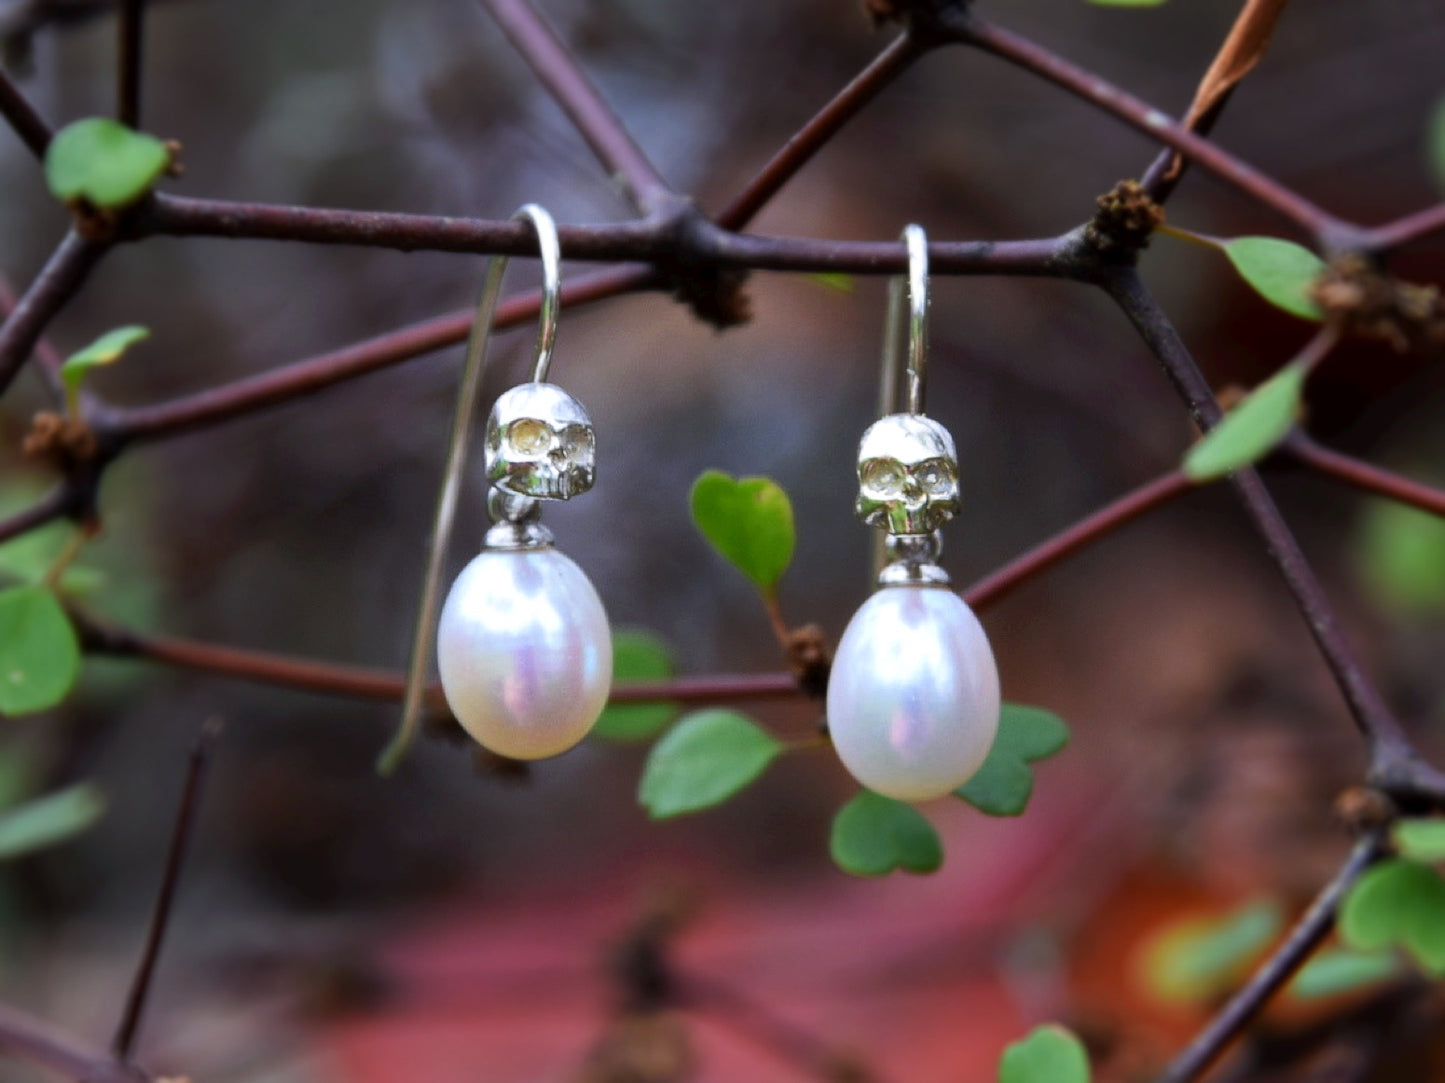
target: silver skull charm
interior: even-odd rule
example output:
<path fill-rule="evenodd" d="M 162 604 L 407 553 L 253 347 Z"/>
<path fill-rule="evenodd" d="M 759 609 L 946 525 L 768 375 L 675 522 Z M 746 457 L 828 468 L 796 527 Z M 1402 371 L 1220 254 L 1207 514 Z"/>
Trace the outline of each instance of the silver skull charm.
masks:
<path fill-rule="evenodd" d="M 860 441 L 857 472 L 860 487 L 855 510 L 866 524 L 883 527 L 891 535 L 929 535 L 959 511 L 958 465 L 954 442 L 948 430 L 937 422 L 918 414 L 895 414 L 883 417 L 868 428 Z"/>
<path fill-rule="evenodd" d="M 580 402 L 554 384 L 533 382 L 519 385 L 502 394 L 493 406 L 487 425 L 485 452 L 486 476 L 496 487 L 515 495 L 541 499 L 565 500 L 591 489 L 595 479 L 595 433 L 589 417 Z"/>

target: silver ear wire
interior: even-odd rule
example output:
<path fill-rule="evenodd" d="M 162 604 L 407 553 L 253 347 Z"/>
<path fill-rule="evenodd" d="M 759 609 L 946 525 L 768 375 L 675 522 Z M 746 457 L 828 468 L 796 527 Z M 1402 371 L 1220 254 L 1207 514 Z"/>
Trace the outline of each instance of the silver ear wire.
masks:
<path fill-rule="evenodd" d="M 469 335 L 444 472 L 435 512 L 399 727 L 377 762 L 378 773 L 389 776 L 397 769 L 414 740 L 419 726 L 438 614 L 441 576 L 453 527 L 472 426 L 483 381 L 487 348 L 509 256 L 491 256 Z M 560 248 L 555 221 L 545 209 L 531 202 L 518 209 L 512 220 L 528 220 L 536 233 L 543 274 L 534 375 L 536 382 L 544 381 L 552 359 L 560 296 Z"/>

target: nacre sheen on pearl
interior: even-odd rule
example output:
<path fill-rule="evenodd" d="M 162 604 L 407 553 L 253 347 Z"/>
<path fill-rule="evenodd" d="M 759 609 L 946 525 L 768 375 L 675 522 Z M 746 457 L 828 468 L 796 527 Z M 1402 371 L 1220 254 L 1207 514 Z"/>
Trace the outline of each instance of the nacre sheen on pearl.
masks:
<path fill-rule="evenodd" d="M 984 630 L 968 605 L 953 591 L 936 587 L 890 586 L 876 591 L 857 611 L 842 636 L 832 666 L 827 695 L 827 714 L 833 743 L 846 768 L 863 786 L 899 800 L 919 801 L 946 795 L 972 777 L 987 757 L 999 726 L 1000 694 L 996 664 Z"/>
<path fill-rule="evenodd" d="M 463 727 L 481 744 L 497 754 L 518 759 L 540 759 L 566 751 L 585 737 L 606 705 L 612 678 L 612 643 L 607 615 L 589 578 L 571 559 L 551 547 L 536 549 L 482 551 L 458 576 L 443 607 L 437 635 L 438 666 L 447 702 Z"/>

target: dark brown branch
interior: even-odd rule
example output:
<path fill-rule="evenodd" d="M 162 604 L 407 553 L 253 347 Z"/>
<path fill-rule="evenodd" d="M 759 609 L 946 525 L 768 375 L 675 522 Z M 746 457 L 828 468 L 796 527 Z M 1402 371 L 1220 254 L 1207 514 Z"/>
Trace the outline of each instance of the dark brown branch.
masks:
<path fill-rule="evenodd" d="M 1363 239 L 1363 247 L 1376 251 L 1388 251 L 1445 231 L 1445 203 L 1441 203 L 1368 231 Z"/>
<path fill-rule="evenodd" d="M 165 867 L 144 946 L 111 1047 L 114 1057 L 121 1062 L 130 1062 L 172 909 L 176 892 L 199 810 L 199 804 L 210 750 L 220 731 L 219 722 L 211 721 L 203 726 L 190 754 L 181 800 L 178 807 L 166 858 Z"/>
<path fill-rule="evenodd" d="M 1104 536 L 1110 535 L 1147 512 L 1192 489 L 1193 483 L 1180 471 L 1173 471 L 1138 488 L 1074 524 L 961 592 L 965 600 L 976 609 L 996 602 L 1022 584 Z"/>
<path fill-rule="evenodd" d="M 386 702 L 400 702 L 404 691 L 403 674 L 303 660 L 292 657 L 173 638 L 151 636 L 100 623 L 78 613 L 72 614 L 85 650 L 94 653 L 144 659 L 179 668 L 323 694 Z M 670 701 L 686 702 L 769 699 L 798 694 L 796 680 L 787 673 L 684 677 L 661 682 L 621 684 L 612 690 L 611 702 L 622 703 Z M 429 710 L 446 710 L 439 684 L 428 688 L 426 702 Z"/>
<path fill-rule="evenodd" d="M 1150 138 L 1159 141 L 1299 225 L 1309 233 L 1339 246 L 1356 237 L 1358 231 L 1223 149 L 1187 129 L 1161 111 L 1023 37 L 971 14 L 949 25 L 957 41 L 979 47 L 1045 79 L 1108 112 Z"/>
<path fill-rule="evenodd" d="M 63 240 L 31 285 L 19 299 L 0 329 L 0 395 L 6 390 L 34 349 L 48 324 L 79 289 L 108 246 L 99 242 L 87 240 L 72 231 Z"/>
<path fill-rule="evenodd" d="M 1204 1073 L 1263 1009 L 1270 999 L 1296 972 L 1331 932 L 1338 907 L 1351 886 L 1383 853 L 1382 835 L 1374 834 L 1360 840 L 1335 876 L 1301 917 L 1280 945 L 1260 967 L 1245 986 L 1235 995 L 1167 1069 L 1159 1083 L 1191 1083 Z"/>
<path fill-rule="evenodd" d="M 465 340 L 475 312 L 471 308 L 441 316 L 252 377 L 159 404 L 131 409 L 108 409 L 95 420 L 107 440 L 119 443 L 162 439 L 293 401 L 338 384 Z M 562 305 L 574 305 L 646 287 L 653 279 L 647 268 L 621 267 L 575 278 L 563 283 Z M 500 329 L 534 318 L 538 310 L 539 294 L 534 291 L 508 299 L 498 306 L 495 326 Z"/>
<path fill-rule="evenodd" d="M 645 214 L 658 209 L 662 201 L 673 196 L 671 188 L 644 153 L 586 75 L 576 57 L 542 16 L 525 0 L 479 0 L 498 23 L 505 35 L 552 95 L 601 162 L 623 184 L 632 203 Z"/>
<path fill-rule="evenodd" d="M 140 127 L 141 87 L 143 64 L 144 0 L 120 0 L 118 32 L 117 117 L 120 122 L 134 129 Z"/>
<path fill-rule="evenodd" d="M 0 1054 L 24 1061 L 78 1083 L 149 1083 L 150 1077 L 135 1066 L 118 1063 L 112 1058 L 87 1046 L 72 1036 L 13 1008 L 0 1005 Z"/>
<path fill-rule="evenodd" d="M 1302 432 L 1295 432 L 1282 449 L 1298 462 L 1331 479 L 1343 482 L 1363 491 L 1401 502 L 1438 516 L 1445 516 L 1445 491 L 1423 484 L 1322 446 Z"/>
<path fill-rule="evenodd" d="M 906 34 L 897 39 L 804 125 L 762 168 L 744 188 L 715 218 L 719 226 L 731 230 L 742 229 L 810 159 L 850 120 L 909 67 L 926 50 L 915 37 Z"/>
<path fill-rule="evenodd" d="M 36 158 L 43 158 L 53 134 L 50 128 L 6 73 L 0 69 L 0 113 Z"/>
<path fill-rule="evenodd" d="M 1415 752 L 1376 688 L 1368 678 L 1316 576 L 1256 470 L 1237 472 L 1231 480 L 1250 518 L 1263 539 L 1341 691 L 1357 725 L 1370 744 L 1373 772 L 1391 772 L 1407 761 L 1418 761 Z M 1214 394 L 1169 320 L 1132 268 L 1123 268 L 1107 283 L 1107 289 L 1145 341 L 1201 429 L 1207 432 L 1223 417 Z"/>
<path fill-rule="evenodd" d="M 73 495 L 68 485 L 61 484 L 51 490 L 32 506 L 5 519 L 0 521 L 0 543 L 24 534 L 66 514 L 74 504 Z"/>

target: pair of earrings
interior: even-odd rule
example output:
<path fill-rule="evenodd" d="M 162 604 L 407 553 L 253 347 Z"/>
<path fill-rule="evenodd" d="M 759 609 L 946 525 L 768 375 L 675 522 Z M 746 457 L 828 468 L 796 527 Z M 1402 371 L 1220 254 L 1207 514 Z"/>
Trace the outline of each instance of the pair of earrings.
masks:
<path fill-rule="evenodd" d="M 538 521 L 543 500 L 565 500 L 591 489 L 595 476 L 595 432 L 581 403 L 546 379 L 555 338 L 560 258 L 555 224 L 545 210 L 529 203 L 514 217 L 530 221 L 537 235 L 544 272 L 533 380 L 501 395 L 487 419 L 485 455 L 492 525 L 480 553 L 456 579 L 438 618 L 435 605 L 506 257 L 491 262 L 470 339 L 431 545 L 400 733 L 381 763 L 394 766 L 416 726 L 435 631 L 438 666 L 447 703 L 463 728 L 492 752 L 518 759 L 538 759 L 564 752 L 585 737 L 605 706 L 611 685 L 612 651 L 609 623 L 597 593 L 580 567 L 554 548 L 552 535 Z M 895 412 L 904 287 L 900 279 L 891 288 L 882 395 L 884 416 L 865 432 L 859 448 L 857 513 L 886 532 L 877 591 L 852 618 L 839 644 L 826 697 L 830 731 L 842 762 L 861 783 L 885 795 L 913 801 L 941 796 L 965 782 L 980 767 L 992 744 L 999 720 L 999 682 L 990 646 L 979 623 L 938 565 L 939 527 L 958 511 L 958 462 L 949 430 L 922 413 L 926 357 L 927 247 L 922 228 L 910 225 L 903 234 L 909 251 L 907 412 Z"/>

